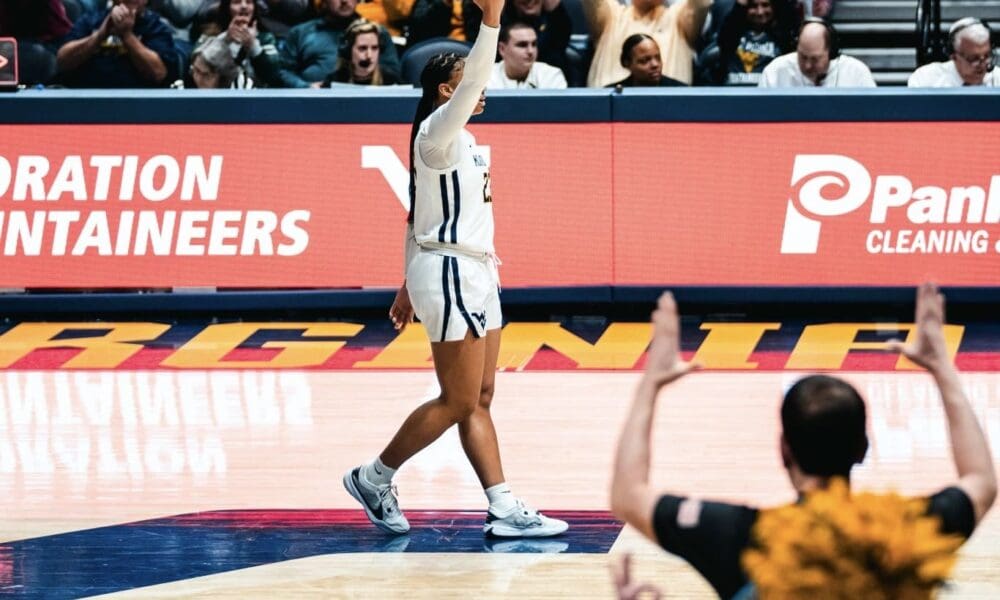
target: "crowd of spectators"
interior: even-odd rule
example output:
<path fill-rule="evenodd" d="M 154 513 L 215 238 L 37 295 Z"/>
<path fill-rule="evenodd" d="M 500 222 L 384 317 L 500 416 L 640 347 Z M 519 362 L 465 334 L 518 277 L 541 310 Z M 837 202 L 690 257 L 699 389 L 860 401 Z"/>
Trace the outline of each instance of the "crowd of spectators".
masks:
<path fill-rule="evenodd" d="M 475 41 L 482 15 L 471 0 L 233 0 L 0 0 L 0 35 L 18 38 L 21 83 L 76 88 L 154 88 L 158 87 L 293 88 L 408 84 L 401 59 L 408 49 L 440 40 L 469 44 Z M 826 0 L 579 0 L 512 0 L 503 12 L 501 43 L 489 88 L 558 89 L 573 86 L 605 87 L 707 85 L 779 87 L 875 87 L 875 80 L 864 62 L 838 51 L 837 32 L 826 19 L 833 2 Z M 949 35 L 950 60 L 919 67 L 908 80 L 911 87 L 1000 86 L 988 26 L 972 17 L 955 22 Z M 590 34 L 587 50 L 571 46 L 571 9 Z"/>

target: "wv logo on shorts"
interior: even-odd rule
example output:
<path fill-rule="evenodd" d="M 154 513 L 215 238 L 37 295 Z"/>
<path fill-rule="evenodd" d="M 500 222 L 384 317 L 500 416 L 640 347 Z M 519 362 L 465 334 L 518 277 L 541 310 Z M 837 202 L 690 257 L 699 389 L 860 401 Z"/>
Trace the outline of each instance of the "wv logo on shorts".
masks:
<path fill-rule="evenodd" d="M 486 160 L 482 155 L 478 154 L 473 155 L 474 164 L 477 166 L 484 167 L 488 166 Z"/>
<path fill-rule="evenodd" d="M 472 311 L 471 316 L 479 323 L 482 328 L 486 328 L 486 317 L 485 312 L 477 313 Z"/>

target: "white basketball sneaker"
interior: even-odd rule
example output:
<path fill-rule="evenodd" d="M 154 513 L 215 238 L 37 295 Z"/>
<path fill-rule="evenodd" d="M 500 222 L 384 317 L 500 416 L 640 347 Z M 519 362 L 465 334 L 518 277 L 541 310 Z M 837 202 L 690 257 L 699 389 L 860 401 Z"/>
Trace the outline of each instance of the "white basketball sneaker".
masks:
<path fill-rule="evenodd" d="M 484 525 L 484 534 L 499 537 L 547 537 L 559 535 L 567 530 L 569 525 L 564 521 L 547 517 L 539 512 L 525 505 L 519 498 L 514 507 L 508 515 L 498 515 L 488 509 L 486 521 Z"/>
<path fill-rule="evenodd" d="M 409 522 L 399 509 L 397 500 L 395 486 L 390 484 L 375 486 L 362 479 L 359 466 L 346 473 L 343 478 L 344 487 L 363 507 L 367 516 L 372 523 L 387 532 L 397 534 L 407 533 L 410 529 Z"/>

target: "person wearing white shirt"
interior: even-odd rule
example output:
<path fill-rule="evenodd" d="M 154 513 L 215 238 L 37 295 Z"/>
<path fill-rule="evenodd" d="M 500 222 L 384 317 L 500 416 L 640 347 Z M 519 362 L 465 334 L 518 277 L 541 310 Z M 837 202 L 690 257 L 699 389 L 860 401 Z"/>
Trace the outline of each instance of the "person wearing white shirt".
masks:
<path fill-rule="evenodd" d="M 967 17 L 955 22 L 949 30 L 949 46 L 952 51 L 951 60 L 931 63 L 920 67 L 908 79 L 908 87 L 950 87 L 975 86 L 1000 87 L 1000 70 L 995 68 L 989 30 L 979 18 Z"/>
<path fill-rule="evenodd" d="M 773 60 L 764 70 L 758 83 L 759 87 L 877 87 L 868 66 L 856 58 L 840 54 L 835 33 L 831 26 L 821 19 L 815 18 L 806 18 L 799 32 L 796 52 L 783 55 Z"/>
<path fill-rule="evenodd" d="M 514 22 L 503 26 L 500 35 L 498 49 L 502 59 L 493 65 L 491 76 L 487 85 L 487 89 L 567 89 L 567 83 L 564 75 L 560 69 L 538 61 L 537 33 L 532 26 L 522 22 Z"/>

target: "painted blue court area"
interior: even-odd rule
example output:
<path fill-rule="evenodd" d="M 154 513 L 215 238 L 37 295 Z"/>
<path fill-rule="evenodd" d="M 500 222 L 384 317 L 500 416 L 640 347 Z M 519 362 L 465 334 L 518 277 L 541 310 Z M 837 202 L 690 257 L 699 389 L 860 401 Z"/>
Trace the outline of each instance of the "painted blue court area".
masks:
<path fill-rule="evenodd" d="M 358 510 L 244 510 L 197 513 L 91 529 L 12 542 L 0 546 L 0 595 L 24 598 L 71 598 L 110 593 L 324 554 L 389 552 L 430 553 L 607 553 L 621 531 L 622 524 L 603 511 L 546 511 L 548 515 L 570 522 L 570 531 L 557 537 L 537 540 L 514 540 L 483 537 L 483 511 L 407 511 L 412 527 L 410 534 L 393 537 L 373 527 Z"/>

